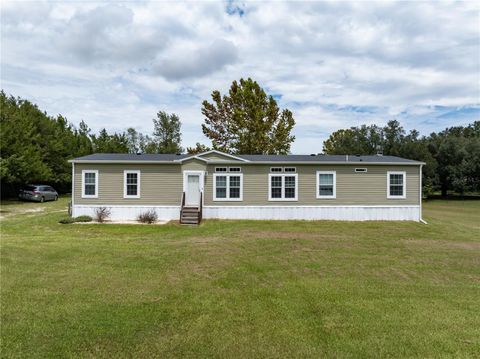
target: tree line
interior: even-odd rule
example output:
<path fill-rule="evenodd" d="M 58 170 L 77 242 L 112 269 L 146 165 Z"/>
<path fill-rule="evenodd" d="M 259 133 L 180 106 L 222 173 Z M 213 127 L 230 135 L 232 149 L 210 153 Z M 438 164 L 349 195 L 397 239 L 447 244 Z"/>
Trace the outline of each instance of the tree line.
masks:
<path fill-rule="evenodd" d="M 427 136 L 421 136 L 417 130 L 411 130 L 408 134 L 397 120 L 388 121 L 386 126 L 382 127 L 375 125 L 364 125 L 336 131 L 330 135 L 328 139 L 324 141 L 323 150 L 325 154 L 350 154 L 371 155 L 380 152 L 384 155 L 391 155 L 425 162 L 427 164 L 423 168 L 423 177 L 424 193 L 429 194 L 439 190 L 442 196 L 446 196 L 449 190 L 462 194 L 470 192 L 480 192 L 480 120 L 466 126 L 459 126 L 451 127 L 437 133 L 432 133 Z"/>
<path fill-rule="evenodd" d="M 0 172 L 2 197 L 8 197 L 16 194 L 20 186 L 29 183 L 44 183 L 52 185 L 61 192 L 67 192 L 71 186 L 71 167 L 67 160 L 74 158 L 98 152 L 105 153 L 174 153 L 181 152 L 180 120 L 178 116 L 161 111 L 157 113 L 157 118 L 153 119 L 153 125 L 154 129 L 152 135 L 145 135 L 132 128 L 120 133 L 108 133 L 106 129 L 102 129 L 98 134 L 93 133 L 86 123 L 82 121 L 77 128 L 61 115 L 55 116 L 49 116 L 30 101 L 6 95 L 2 90 L 0 96 Z"/>
<path fill-rule="evenodd" d="M 197 153 L 215 149 L 234 154 L 288 154 L 295 137 L 291 134 L 295 124 L 292 112 L 287 109 L 280 109 L 274 97 L 266 93 L 255 80 L 248 78 L 233 82 L 228 92 L 223 95 L 218 91 L 212 91 L 212 102 L 203 101 L 201 112 L 204 117 L 202 132 L 210 141 L 210 146 L 197 143 L 191 147 L 182 148 L 181 121 L 177 115 L 160 110 L 152 121 L 152 134 L 144 134 L 132 128 L 119 132 L 109 133 L 105 128 L 95 134 L 83 120 L 78 127 L 70 123 L 62 115 L 50 116 L 29 101 L 0 93 L 0 169 L 2 197 L 15 195 L 19 187 L 26 183 L 40 182 L 52 185 L 62 192 L 69 191 L 71 184 L 71 168 L 68 159 L 96 153 Z M 480 121 L 467 126 L 454 127 L 422 137 L 415 129 L 407 133 L 398 121 L 390 121 L 386 126 L 366 125 L 336 131 L 323 143 L 323 152 L 327 154 L 354 154 L 367 155 L 381 152 L 385 155 L 393 155 L 427 162 L 423 176 L 426 192 L 441 191 L 444 196 L 449 190 L 461 193 L 480 191 Z"/>

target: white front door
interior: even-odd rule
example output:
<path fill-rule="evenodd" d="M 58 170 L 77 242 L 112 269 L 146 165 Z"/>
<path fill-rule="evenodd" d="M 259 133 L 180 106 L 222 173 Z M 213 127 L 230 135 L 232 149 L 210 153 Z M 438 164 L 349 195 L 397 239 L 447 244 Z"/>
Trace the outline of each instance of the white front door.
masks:
<path fill-rule="evenodd" d="M 185 201 L 185 205 L 188 206 L 199 206 L 200 202 L 200 175 L 198 174 L 188 174 L 186 175 L 187 179 L 186 188 Z"/>

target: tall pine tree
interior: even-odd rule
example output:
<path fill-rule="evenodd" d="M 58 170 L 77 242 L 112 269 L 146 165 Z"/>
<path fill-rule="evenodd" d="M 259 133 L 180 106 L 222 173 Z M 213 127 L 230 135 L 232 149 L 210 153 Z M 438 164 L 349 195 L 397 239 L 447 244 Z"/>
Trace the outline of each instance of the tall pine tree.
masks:
<path fill-rule="evenodd" d="M 159 111 L 157 114 L 157 118 L 152 120 L 154 124 L 153 141 L 154 141 L 157 153 L 182 153 L 183 149 L 181 146 L 181 123 L 179 117 L 175 114 L 169 114 L 163 111 Z"/>

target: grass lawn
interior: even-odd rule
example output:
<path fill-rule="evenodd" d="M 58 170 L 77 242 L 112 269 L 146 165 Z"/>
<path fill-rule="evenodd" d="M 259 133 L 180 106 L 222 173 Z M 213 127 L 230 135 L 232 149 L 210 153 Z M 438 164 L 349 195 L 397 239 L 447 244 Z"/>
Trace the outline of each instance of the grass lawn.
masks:
<path fill-rule="evenodd" d="M 342 222 L 206 221 L 198 228 L 169 224 L 164 226 L 79 224 L 63 225 L 57 223 L 65 214 L 66 198 L 55 202 L 39 204 L 10 202 L 2 204 L 1 238 L 1 356 L 6 358 L 53 357 L 215 357 L 219 358 L 352 357 L 480 357 L 480 201 L 432 201 L 425 204 L 424 217 L 430 224 L 394 222 Z"/>

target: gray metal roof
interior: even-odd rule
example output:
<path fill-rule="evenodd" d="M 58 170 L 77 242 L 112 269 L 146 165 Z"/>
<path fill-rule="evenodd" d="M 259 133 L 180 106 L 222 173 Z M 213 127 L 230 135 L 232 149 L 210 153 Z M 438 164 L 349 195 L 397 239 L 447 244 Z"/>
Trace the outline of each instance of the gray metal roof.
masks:
<path fill-rule="evenodd" d="M 253 162 L 328 162 L 349 162 L 358 163 L 362 162 L 375 163 L 421 163 L 417 161 L 406 159 L 394 156 L 366 155 L 368 156 L 344 155 L 328 155 L 319 154 L 315 155 L 240 155 L 238 156 Z"/>
<path fill-rule="evenodd" d="M 392 156 L 369 155 L 365 156 L 349 155 L 326 155 L 319 154 L 315 155 L 236 155 L 236 156 L 254 163 L 272 162 L 285 163 L 293 163 L 297 162 L 302 163 L 362 163 L 380 164 L 384 163 L 393 164 L 422 164 L 423 162 Z M 179 160 L 194 156 L 187 154 L 123 154 L 101 153 L 97 153 L 73 159 L 73 162 L 94 162 L 98 161 L 103 162 L 130 162 L 134 161 L 143 162 L 173 162 Z M 214 160 L 209 160 L 209 162 L 219 162 Z M 231 162 L 237 161 L 232 158 Z"/>
<path fill-rule="evenodd" d="M 73 159 L 76 161 L 172 161 L 180 159 L 191 156 L 188 154 L 132 154 L 110 153 L 97 153 Z"/>

